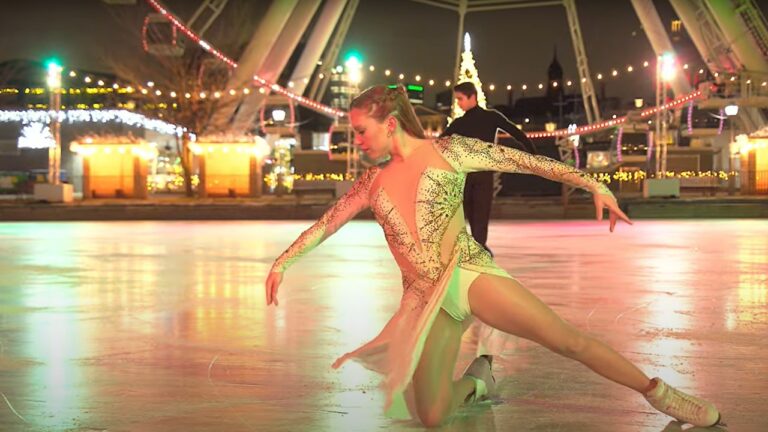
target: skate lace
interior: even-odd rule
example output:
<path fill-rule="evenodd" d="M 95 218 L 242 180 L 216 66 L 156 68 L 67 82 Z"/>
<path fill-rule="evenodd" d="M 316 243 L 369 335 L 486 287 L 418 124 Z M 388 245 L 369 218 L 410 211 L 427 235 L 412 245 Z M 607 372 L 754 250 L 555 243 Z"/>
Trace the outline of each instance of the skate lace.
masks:
<path fill-rule="evenodd" d="M 690 395 L 681 392 L 673 388 L 669 388 L 670 393 L 667 399 L 668 405 L 676 414 L 692 418 L 698 418 L 703 407 L 700 401 L 696 398 Z"/>

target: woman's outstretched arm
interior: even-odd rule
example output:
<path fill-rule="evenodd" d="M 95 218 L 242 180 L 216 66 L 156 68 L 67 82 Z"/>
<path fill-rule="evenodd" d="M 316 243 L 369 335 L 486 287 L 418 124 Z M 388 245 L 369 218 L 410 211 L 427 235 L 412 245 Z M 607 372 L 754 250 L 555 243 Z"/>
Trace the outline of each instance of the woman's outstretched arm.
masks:
<path fill-rule="evenodd" d="M 606 194 L 612 195 L 608 188 L 588 174 L 564 163 L 541 155 L 535 155 L 512 148 L 490 143 L 477 139 L 454 135 L 440 141 L 440 150 L 448 162 L 458 171 L 464 172 L 485 171 L 498 171 L 502 172 L 532 174 L 583 189 L 593 193 Z"/>
<path fill-rule="evenodd" d="M 445 159 L 458 171 L 463 172 L 486 171 L 498 171 L 510 173 L 521 173 L 532 174 L 587 190 L 594 195 L 597 214 L 597 219 L 602 220 L 603 207 L 609 209 L 611 220 L 611 232 L 617 219 L 621 219 L 628 223 L 632 223 L 629 219 L 618 207 L 615 198 L 606 185 L 597 180 L 587 173 L 556 160 L 540 155 L 535 155 L 515 149 L 482 141 L 477 139 L 454 135 L 438 141 L 438 147 Z"/>
<path fill-rule="evenodd" d="M 268 306 L 273 300 L 277 305 L 276 293 L 277 287 L 282 279 L 282 273 L 297 260 L 320 244 L 329 237 L 361 211 L 369 206 L 369 189 L 379 169 L 375 167 L 366 171 L 354 184 L 350 190 L 344 195 L 330 208 L 324 213 L 322 217 L 306 230 L 276 259 L 271 269 L 266 285 Z"/>

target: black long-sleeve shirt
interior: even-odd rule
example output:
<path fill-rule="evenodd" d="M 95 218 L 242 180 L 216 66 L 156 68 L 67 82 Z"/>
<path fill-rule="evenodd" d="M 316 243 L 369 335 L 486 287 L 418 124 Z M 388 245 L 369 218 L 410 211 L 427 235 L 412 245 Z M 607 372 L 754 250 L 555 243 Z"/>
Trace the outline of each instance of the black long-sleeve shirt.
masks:
<path fill-rule="evenodd" d="M 442 134 L 442 136 L 457 134 L 468 137 L 480 139 L 487 142 L 495 142 L 497 130 L 500 129 L 512 136 L 516 144 L 511 146 L 523 151 L 533 154 L 537 154 L 536 147 L 526 135 L 501 113 L 495 110 L 489 110 L 476 106 L 469 110 L 462 116 L 454 120 Z"/>

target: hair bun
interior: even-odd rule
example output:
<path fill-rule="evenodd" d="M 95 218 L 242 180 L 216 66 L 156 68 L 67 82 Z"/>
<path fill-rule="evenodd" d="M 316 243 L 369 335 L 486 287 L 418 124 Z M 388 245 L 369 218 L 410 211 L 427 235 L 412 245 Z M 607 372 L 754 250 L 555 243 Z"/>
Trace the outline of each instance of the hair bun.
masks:
<path fill-rule="evenodd" d="M 402 127 L 410 136 L 421 139 L 427 138 L 410 102 L 405 85 L 397 84 L 393 86 L 382 84 L 367 88 L 354 98 L 350 104 L 350 111 L 353 109 L 362 109 L 366 111 L 368 116 L 379 122 L 383 122 L 390 115 L 396 116 Z"/>
<path fill-rule="evenodd" d="M 388 102 L 393 102 L 397 100 L 399 94 L 401 94 L 400 87 L 402 86 L 398 85 L 394 86 L 396 87 L 391 87 L 387 86 L 385 94 L 385 101 Z"/>

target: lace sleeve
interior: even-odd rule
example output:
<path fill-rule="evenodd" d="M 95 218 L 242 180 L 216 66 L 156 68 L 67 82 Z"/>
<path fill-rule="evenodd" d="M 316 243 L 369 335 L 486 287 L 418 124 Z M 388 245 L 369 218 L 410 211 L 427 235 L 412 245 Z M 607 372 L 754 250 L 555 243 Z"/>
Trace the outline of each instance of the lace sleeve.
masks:
<path fill-rule="evenodd" d="M 612 195 L 606 185 L 598 181 L 588 174 L 566 164 L 544 156 L 532 154 L 511 148 L 457 135 L 438 140 L 437 147 L 445 159 L 458 171 L 463 172 L 486 171 L 498 171 L 510 173 L 517 173 L 532 174 L 583 189 L 593 193 Z"/>
<path fill-rule="evenodd" d="M 361 211 L 369 206 L 369 190 L 379 168 L 374 167 L 365 172 L 354 184 L 350 190 L 344 195 L 330 208 L 325 212 L 321 218 L 299 236 L 276 260 L 271 268 L 272 272 L 283 272 L 298 259 L 309 252 L 329 237 Z"/>

